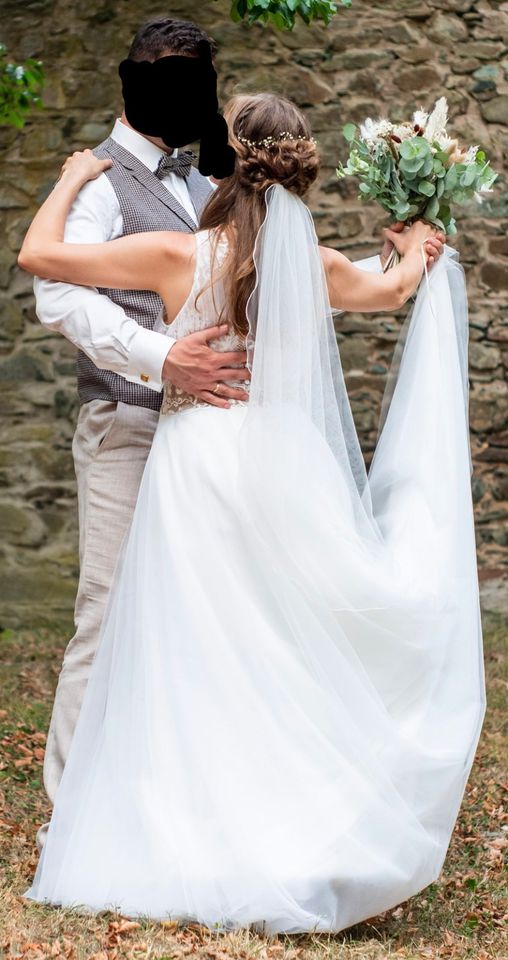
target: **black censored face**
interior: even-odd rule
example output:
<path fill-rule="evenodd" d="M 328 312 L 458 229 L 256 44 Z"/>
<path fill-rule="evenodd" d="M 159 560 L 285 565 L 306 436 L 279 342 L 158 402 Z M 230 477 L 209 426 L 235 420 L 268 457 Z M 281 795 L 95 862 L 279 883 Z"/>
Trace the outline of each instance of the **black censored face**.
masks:
<path fill-rule="evenodd" d="M 160 138 L 169 147 L 180 147 L 201 140 L 199 167 L 201 174 L 219 179 L 232 175 L 235 162 L 235 152 L 228 144 L 228 133 L 226 121 L 218 112 L 217 85 L 217 75 L 207 46 L 205 55 L 201 57 L 172 55 L 160 58 L 153 62 L 124 59 L 119 66 L 126 117 L 133 128 L 148 136 Z"/>
<path fill-rule="evenodd" d="M 174 55 L 160 58 L 154 62 L 125 60 L 120 64 L 119 71 L 122 81 L 126 116 L 130 124 L 141 133 L 162 139 L 168 147 L 180 147 L 201 139 L 210 127 L 218 110 L 217 89 L 217 75 L 211 61 L 200 58 Z"/>

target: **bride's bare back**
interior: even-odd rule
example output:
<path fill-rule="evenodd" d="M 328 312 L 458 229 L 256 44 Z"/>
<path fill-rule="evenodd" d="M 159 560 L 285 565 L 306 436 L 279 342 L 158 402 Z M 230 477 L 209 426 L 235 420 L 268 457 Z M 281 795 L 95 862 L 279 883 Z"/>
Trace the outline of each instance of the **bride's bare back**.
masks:
<path fill-rule="evenodd" d="M 168 316 L 165 310 L 164 325 L 172 337 L 179 339 L 193 333 L 206 330 L 221 323 L 223 309 L 225 305 L 225 296 L 222 272 L 228 249 L 228 241 L 224 236 L 217 244 L 213 242 L 210 231 L 199 231 L 192 239 L 194 247 L 194 255 L 192 259 L 194 264 L 193 274 L 190 282 L 186 279 L 186 296 L 174 319 Z M 206 405 L 206 401 L 184 391 L 169 383 L 165 383 L 161 414 L 172 413 L 193 406 Z M 210 347 L 220 352 L 244 351 L 245 347 L 245 339 L 230 329 L 226 335 L 209 341 Z M 245 386 L 240 379 L 226 381 L 229 386 L 238 388 Z M 231 400 L 232 403 L 246 402 L 241 400 Z"/>

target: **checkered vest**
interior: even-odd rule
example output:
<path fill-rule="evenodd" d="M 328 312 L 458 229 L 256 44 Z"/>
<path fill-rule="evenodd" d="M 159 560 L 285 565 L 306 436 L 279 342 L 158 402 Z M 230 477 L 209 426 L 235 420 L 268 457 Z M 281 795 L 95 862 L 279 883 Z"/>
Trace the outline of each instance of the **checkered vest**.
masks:
<path fill-rule="evenodd" d="M 108 138 L 94 150 L 95 155 L 102 157 L 112 157 L 115 162 L 106 173 L 115 192 L 119 204 L 123 222 L 123 235 L 149 231 L 173 231 L 194 232 L 196 224 L 178 201 L 146 166 L 112 139 Z M 162 394 L 127 380 L 112 372 L 99 368 L 80 350 L 77 362 L 79 399 L 81 403 L 96 399 L 119 401 L 158 410 L 161 404 Z M 152 329 L 162 306 L 159 296 L 151 291 L 126 291 L 99 287 L 100 292 L 122 307 L 128 316 L 147 329 Z M 187 182 L 190 194 L 198 217 L 212 188 L 207 180 L 193 168 Z"/>

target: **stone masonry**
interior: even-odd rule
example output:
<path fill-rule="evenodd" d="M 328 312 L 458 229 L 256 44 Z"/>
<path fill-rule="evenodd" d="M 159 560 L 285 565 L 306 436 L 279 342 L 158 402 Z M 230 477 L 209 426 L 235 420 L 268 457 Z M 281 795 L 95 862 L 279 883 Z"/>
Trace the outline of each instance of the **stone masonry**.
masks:
<path fill-rule="evenodd" d="M 33 114 L 23 131 L 0 129 L 0 528 L 1 532 L 0 625 L 48 622 L 70 616 L 77 575 L 77 515 L 71 444 L 77 409 L 73 347 L 60 336 L 48 334 L 36 320 L 30 278 L 16 268 L 16 253 L 34 211 L 51 188 L 64 157 L 73 150 L 96 144 L 107 134 L 122 105 L 116 64 L 124 57 L 134 30 L 142 21 L 162 12 L 199 21 L 220 43 L 218 63 L 223 101 L 231 93 L 272 89 L 286 94 L 307 110 L 323 154 L 323 173 L 310 201 L 321 240 L 356 258 L 378 251 L 384 216 L 377 208 L 358 203 L 353 183 L 336 181 L 333 168 L 346 151 L 340 132 L 344 122 L 382 114 L 401 119 L 419 105 L 429 106 L 444 92 L 449 99 L 453 132 L 466 143 L 481 143 L 501 173 L 508 154 L 508 3 L 490 0 L 354 0 L 351 10 L 340 10 L 329 28 L 300 26 L 291 35 L 230 22 L 227 1 L 153 3 L 143 0 L 0 0 L 1 36 L 14 60 L 36 55 L 46 63 L 45 109 Z M 467 274 L 471 308 L 470 351 L 472 448 L 475 469 L 473 483 L 481 577 L 499 577 L 508 567 L 508 441 L 506 368 L 508 363 L 508 196 L 505 177 L 501 175 L 492 198 L 460 212 L 458 244 Z M 403 311 L 398 316 L 342 316 L 337 329 L 354 412 L 367 456 L 374 446 L 381 394 Z"/>

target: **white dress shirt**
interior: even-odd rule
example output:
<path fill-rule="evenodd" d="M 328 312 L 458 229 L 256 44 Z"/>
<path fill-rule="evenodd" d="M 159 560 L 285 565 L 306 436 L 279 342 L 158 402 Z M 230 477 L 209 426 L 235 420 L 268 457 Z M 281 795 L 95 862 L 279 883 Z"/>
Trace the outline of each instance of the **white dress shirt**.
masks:
<path fill-rule="evenodd" d="M 175 340 L 163 333 L 146 329 L 125 314 L 124 309 L 94 288 L 34 278 L 37 316 L 43 325 L 61 333 L 90 358 L 98 368 L 113 371 L 129 381 L 160 391 L 162 387 L 161 377 L 163 365 L 169 351 Z M 72 243 L 100 243 L 120 237 L 123 230 L 122 217 L 117 197 L 107 175 L 103 175 L 85 184 L 70 210 L 65 227 L 65 241 Z M 132 128 L 117 119 L 111 137 L 152 171 L 156 170 L 163 151 Z M 161 181 L 196 222 L 197 218 L 185 179 L 169 172 Z"/>

